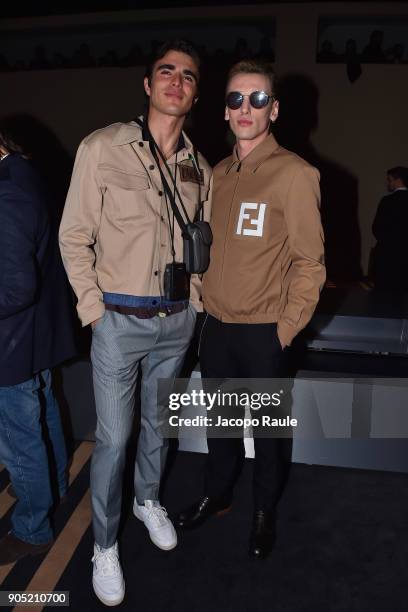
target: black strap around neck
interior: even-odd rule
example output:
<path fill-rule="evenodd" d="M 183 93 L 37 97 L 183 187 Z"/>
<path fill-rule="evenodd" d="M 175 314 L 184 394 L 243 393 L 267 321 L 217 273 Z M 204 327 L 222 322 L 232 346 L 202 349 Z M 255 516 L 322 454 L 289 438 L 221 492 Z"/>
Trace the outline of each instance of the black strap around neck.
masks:
<path fill-rule="evenodd" d="M 173 193 L 164 174 L 159 161 L 158 154 L 159 154 L 164 164 L 169 175 L 174 182 L 173 184 L 175 193 L 179 200 L 188 223 L 191 222 L 189 218 L 176 184 L 166 160 L 163 154 L 154 139 L 148 127 L 147 121 L 143 122 L 136 117 L 135 122 L 144 130 L 151 149 L 152 154 L 156 162 L 160 175 L 164 191 L 171 205 L 173 212 L 181 230 L 183 233 L 185 231 L 186 223 L 183 218 L 178 207 Z"/>

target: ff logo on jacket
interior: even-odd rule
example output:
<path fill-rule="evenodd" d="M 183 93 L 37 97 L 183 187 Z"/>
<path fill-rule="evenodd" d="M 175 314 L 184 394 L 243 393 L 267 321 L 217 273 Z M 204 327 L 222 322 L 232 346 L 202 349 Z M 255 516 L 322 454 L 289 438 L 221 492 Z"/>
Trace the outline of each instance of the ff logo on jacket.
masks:
<path fill-rule="evenodd" d="M 265 203 L 260 203 L 242 202 L 241 204 L 237 227 L 236 234 L 241 235 L 255 236 L 262 237 L 263 235 L 263 229 L 266 205 Z M 253 226 L 252 230 L 247 227 L 243 227 L 245 221 L 247 221 L 246 226 Z"/>

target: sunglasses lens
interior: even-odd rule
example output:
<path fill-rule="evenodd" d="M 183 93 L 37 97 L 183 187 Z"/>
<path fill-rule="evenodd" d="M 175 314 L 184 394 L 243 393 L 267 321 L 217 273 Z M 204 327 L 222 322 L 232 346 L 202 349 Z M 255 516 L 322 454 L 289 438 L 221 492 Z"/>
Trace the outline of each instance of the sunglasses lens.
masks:
<path fill-rule="evenodd" d="M 268 103 L 270 98 L 265 92 L 261 91 L 257 91 L 250 94 L 250 103 L 254 108 L 259 109 L 265 107 Z"/>
<path fill-rule="evenodd" d="M 235 110 L 239 108 L 242 104 L 243 100 L 243 97 L 241 93 L 237 92 L 229 92 L 226 98 L 226 103 L 229 108 Z"/>

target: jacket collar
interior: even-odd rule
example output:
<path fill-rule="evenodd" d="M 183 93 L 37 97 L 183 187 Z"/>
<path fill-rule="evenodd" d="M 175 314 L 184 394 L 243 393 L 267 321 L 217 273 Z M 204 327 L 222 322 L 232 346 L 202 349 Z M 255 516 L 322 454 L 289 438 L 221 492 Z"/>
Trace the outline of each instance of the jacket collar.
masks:
<path fill-rule="evenodd" d="M 16 158 L 20 157 L 22 156 L 18 153 L 9 153 L 8 155 L 3 158 L 0 162 L 0 172 L 2 176 L 5 176 L 9 174 L 10 163 L 12 166 Z"/>
<path fill-rule="evenodd" d="M 265 162 L 267 158 L 279 148 L 279 145 L 274 136 L 270 133 L 265 140 L 264 140 L 247 156 L 242 161 L 238 158 L 236 146 L 234 146 L 233 153 L 226 168 L 225 173 L 228 174 L 232 168 L 236 168 L 240 165 L 251 172 L 255 173 L 258 168 Z"/>
<path fill-rule="evenodd" d="M 129 144 L 136 142 L 142 142 L 148 145 L 149 144 L 145 127 L 140 127 L 135 121 L 131 121 L 122 125 L 113 139 L 112 144 L 113 146 L 117 146 Z M 179 153 L 186 149 L 188 153 L 192 152 L 193 148 L 192 144 L 184 132 L 181 132 L 176 153 Z M 143 115 L 138 118 L 144 122 Z"/>
<path fill-rule="evenodd" d="M 11 159 L 16 156 L 21 155 L 18 153 L 10 153 L 6 155 L 1 159 L 0 160 L 0 164 L 2 167 L 6 167 L 6 165 L 8 165 Z"/>

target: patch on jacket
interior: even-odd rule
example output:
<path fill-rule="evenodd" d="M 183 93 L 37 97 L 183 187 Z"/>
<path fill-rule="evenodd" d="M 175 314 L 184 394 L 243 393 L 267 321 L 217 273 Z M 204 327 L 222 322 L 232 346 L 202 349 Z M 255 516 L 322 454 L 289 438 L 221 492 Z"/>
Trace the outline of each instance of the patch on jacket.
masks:
<path fill-rule="evenodd" d="M 181 164 L 180 163 L 179 168 L 180 177 L 182 182 L 192 182 L 192 183 L 204 185 L 204 173 L 202 169 L 200 169 L 200 175 L 197 171 L 193 166 Z"/>

